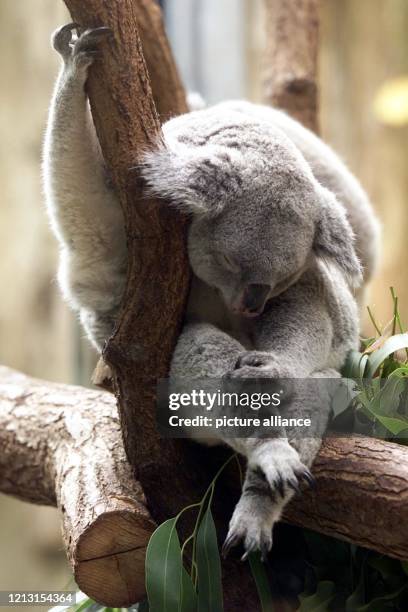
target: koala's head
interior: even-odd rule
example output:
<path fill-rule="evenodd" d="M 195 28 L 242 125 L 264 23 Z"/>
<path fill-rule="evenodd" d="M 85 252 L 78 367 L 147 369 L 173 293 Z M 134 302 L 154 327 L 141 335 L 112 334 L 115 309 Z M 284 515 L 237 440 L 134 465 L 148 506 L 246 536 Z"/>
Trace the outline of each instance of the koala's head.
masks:
<path fill-rule="evenodd" d="M 316 181 L 304 159 L 290 141 L 279 131 L 243 118 L 210 116 L 204 126 L 199 120 L 200 113 L 192 113 L 179 130 L 167 136 L 167 148 L 148 155 L 144 174 L 153 191 L 166 198 L 191 215 L 192 220 L 189 232 L 189 255 L 192 268 L 197 277 L 220 291 L 228 307 L 234 312 L 250 317 L 261 315 L 268 299 L 281 293 L 298 279 L 316 257 L 333 260 L 349 279 L 356 285 L 362 272 L 353 247 L 353 235 L 343 208 L 332 194 Z"/>

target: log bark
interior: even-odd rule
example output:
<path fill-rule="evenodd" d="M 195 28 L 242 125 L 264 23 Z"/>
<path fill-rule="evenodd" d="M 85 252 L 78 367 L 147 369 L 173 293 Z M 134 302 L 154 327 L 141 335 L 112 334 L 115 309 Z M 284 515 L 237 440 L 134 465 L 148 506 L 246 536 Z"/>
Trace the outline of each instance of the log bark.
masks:
<path fill-rule="evenodd" d="M 62 513 L 62 535 L 77 585 L 90 596 L 108 606 L 128 606 L 144 596 L 144 560 L 147 543 L 155 526 L 147 511 L 141 487 L 135 481 L 123 448 L 118 414 L 114 397 L 108 393 L 36 380 L 0 366 L 0 491 L 33 503 L 57 506 Z"/>
<path fill-rule="evenodd" d="M 319 0 L 265 0 L 266 14 L 266 31 L 267 41 L 264 58 L 263 81 L 264 102 L 286 111 L 292 116 L 314 131 L 318 133 L 318 94 L 316 81 L 318 42 L 318 10 Z"/>
<path fill-rule="evenodd" d="M 0 491 L 28 502 L 59 507 L 62 513 L 64 541 L 79 587 L 102 603 L 116 607 L 136 601 L 144 592 L 144 557 L 146 544 L 154 526 L 146 510 L 144 497 L 140 487 L 133 479 L 132 470 L 126 459 L 121 438 L 118 414 L 113 396 L 105 392 L 36 380 L 4 367 L 0 368 Z M 314 465 L 317 487 L 315 492 L 308 490 L 290 504 L 284 518 L 293 524 L 311 529 L 358 544 L 399 559 L 408 559 L 408 447 L 374 439 L 355 437 L 326 439 Z"/>
<path fill-rule="evenodd" d="M 128 281 L 123 300 L 123 307 L 116 331 L 105 352 L 106 360 L 113 369 L 126 450 L 133 467 L 140 467 L 140 437 L 151 439 L 153 449 L 149 454 L 149 463 L 154 454 L 154 440 L 157 436 L 154 424 L 156 379 L 167 376 L 169 363 L 179 330 L 188 289 L 189 269 L 185 245 L 186 221 L 162 203 L 144 196 L 142 184 L 134 169 L 145 150 L 159 145 L 161 138 L 160 122 L 155 108 L 146 65 L 138 32 L 139 7 L 155 6 L 153 0 L 142 4 L 128 0 L 113 3 L 108 0 L 65 0 L 74 20 L 85 27 L 109 26 L 114 33 L 113 41 L 106 43 L 101 60 L 92 67 L 88 81 L 88 89 L 94 121 L 105 158 L 119 195 L 124 213 L 128 243 Z M 175 105 L 171 114 L 184 112 L 185 102 L 177 109 Z"/>
<path fill-rule="evenodd" d="M 143 52 L 147 67 L 156 108 L 162 123 L 174 116 L 188 111 L 185 91 L 176 65 L 171 50 L 164 27 L 162 13 L 157 3 L 151 0 L 137 0 L 137 16 L 140 36 L 142 43 Z"/>
<path fill-rule="evenodd" d="M 398 559 L 408 560 L 408 447 L 381 440 L 355 436 L 350 438 L 327 438 L 324 442 L 312 470 L 317 482 L 316 492 L 305 491 L 301 497 L 290 504 L 285 513 L 284 519 L 293 524 L 348 541 Z"/>

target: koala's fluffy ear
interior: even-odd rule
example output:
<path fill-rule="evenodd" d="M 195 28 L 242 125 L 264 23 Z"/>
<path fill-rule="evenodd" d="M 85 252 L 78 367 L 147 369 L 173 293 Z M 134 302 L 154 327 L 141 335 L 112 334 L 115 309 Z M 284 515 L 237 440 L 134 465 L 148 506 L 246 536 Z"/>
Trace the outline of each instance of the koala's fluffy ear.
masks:
<path fill-rule="evenodd" d="M 321 205 L 316 225 L 314 244 L 314 250 L 316 254 L 324 259 L 330 259 L 334 261 L 346 275 L 353 286 L 357 286 L 361 284 L 362 280 L 362 272 L 361 265 L 357 257 L 354 246 L 354 235 L 344 209 L 339 203 L 333 194 L 326 189 L 322 189 L 322 194 Z"/>
<path fill-rule="evenodd" d="M 219 214 L 228 200 L 236 196 L 241 184 L 240 175 L 231 158 L 231 154 L 217 146 L 189 147 L 178 144 L 171 147 L 164 147 L 146 154 L 142 168 L 142 173 L 147 183 L 149 192 L 157 196 L 167 199 L 184 212 L 199 215 L 209 215 L 213 216 Z"/>

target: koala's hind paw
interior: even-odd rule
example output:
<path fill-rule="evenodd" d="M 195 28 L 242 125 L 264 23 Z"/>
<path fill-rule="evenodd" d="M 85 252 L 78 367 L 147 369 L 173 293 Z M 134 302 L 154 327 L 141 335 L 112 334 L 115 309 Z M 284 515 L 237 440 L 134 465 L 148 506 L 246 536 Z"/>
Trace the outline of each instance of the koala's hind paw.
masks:
<path fill-rule="evenodd" d="M 52 36 L 52 44 L 55 49 L 63 58 L 66 64 L 71 64 L 78 68 L 87 68 L 100 53 L 99 46 L 101 41 L 112 35 L 111 29 L 107 27 L 100 27 L 86 30 L 81 33 L 79 24 L 71 23 L 58 28 Z"/>

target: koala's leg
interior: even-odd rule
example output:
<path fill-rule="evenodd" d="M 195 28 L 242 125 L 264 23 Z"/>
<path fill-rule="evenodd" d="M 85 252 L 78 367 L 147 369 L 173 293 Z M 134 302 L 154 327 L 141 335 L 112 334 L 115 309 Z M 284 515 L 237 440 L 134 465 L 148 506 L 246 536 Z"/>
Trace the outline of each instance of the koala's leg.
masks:
<path fill-rule="evenodd" d="M 321 445 L 321 437 L 327 426 L 329 416 L 330 394 L 333 389 L 323 381 L 319 384 L 305 384 L 295 391 L 296 403 L 285 417 L 300 413 L 305 418 L 310 417 L 315 420 L 314 431 L 309 431 L 304 436 L 298 429 L 290 428 L 285 429 L 289 440 L 280 440 L 267 439 L 254 441 L 252 451 L 248 459 L 248 464 L 242 494 L 231 519 L 228 534 L 223 547 L 223 554 L 226 555 L 233 546 L 242 543 L 245 549 L 244 558 L 252 551 L 260 550 L 264 560 L 272 545 L 272 533 L 274 524 L 279 521 L 285 507 L 295 494 L 300 493 L 299 481 L 303 480 L 313 486 L 314 480 L 309 470 Z M 312 374 L 310 380 L 330 379 L 339 378 L 339 374 L 335 370 L 327 369 Z"/>
<path fill-rule="evenodd" d="M 63 63 L 54 91 L 49 113 L 44 149 L 43 175 L 47 206 L 53 230 L 60 244 L 60 258 L 59 281 L 64 294 L 73 307 L 80 312 L 81 320 L 95 346 L 101 350 L 105 339 L 111 334 L 125 283 L 127 258 L 123 216 L 116 195 L 110 186 L 91 116 L 85 88 L 88 69 L 97 55 L 99 42 L 110 32 L 107 28 L 88 30 L 77 37 L 73 35 L 75 24 L 70 24 L 55 31 L 51 42 L 61 56 Z"/>

